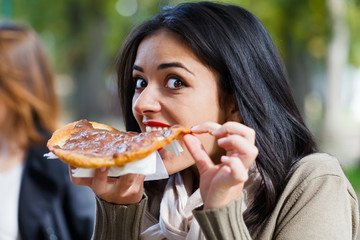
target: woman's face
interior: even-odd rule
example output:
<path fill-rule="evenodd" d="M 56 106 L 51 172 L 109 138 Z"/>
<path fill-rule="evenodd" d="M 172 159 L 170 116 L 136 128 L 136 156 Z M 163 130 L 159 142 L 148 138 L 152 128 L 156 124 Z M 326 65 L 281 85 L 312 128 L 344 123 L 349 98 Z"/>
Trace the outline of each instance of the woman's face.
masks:
<path fill-rule="evenodd" d="M 136 84 L 136 88 L 132 103 L 132 111 L 140 127 L 143 132 L 154 127 L 158 128 L 167 127 L 177 124 L 187 127 L 191 127 L 204 122 L 209 121 L 220 123 L 226 122 L 225 113 L 219 105 L 219 93 L 218 82 L 216 74 L 203 64 L 188 47 L 181 43 L 177 35 L 165 30 L 160 30 L 144 39 L 139 46 L 133 68 L 133 78 Z M 159 150 L 168 173 L 171 174 L 178 172 L 194 164 L 194 161 L 184 145 L 182 141 L 179 141 L 185 151 L 179 157 L 163 149 Z M 222 152 L 217 146 L 215 138 L 207 134 L 198 136 L 207 152 L 212 157 L 213 161 L 217 161 Z"/>

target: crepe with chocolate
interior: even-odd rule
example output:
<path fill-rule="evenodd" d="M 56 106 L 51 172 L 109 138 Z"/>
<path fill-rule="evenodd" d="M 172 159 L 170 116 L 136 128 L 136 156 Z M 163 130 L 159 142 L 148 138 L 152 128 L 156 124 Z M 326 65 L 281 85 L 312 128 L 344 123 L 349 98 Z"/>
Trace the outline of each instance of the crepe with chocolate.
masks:
<path fill-rule="evenodd" d="M 191 132 L 189 128 L 178 126 L 174 126 L 166 130 L 139 133 L 133 132 L 123 132 L 104 124 L 94 122 L 90 122 L 86 120 L 81 120 L 69 124 L 55 131 L 52 136 L 48 141 L 47 145 L 50 151 L 63 161 L 73 166 L 81 168 L 96 168 L 121 165 L 144 158 L 153 152 L 165 146 L 175 139 L 182 137 L 183 135 Z"/>

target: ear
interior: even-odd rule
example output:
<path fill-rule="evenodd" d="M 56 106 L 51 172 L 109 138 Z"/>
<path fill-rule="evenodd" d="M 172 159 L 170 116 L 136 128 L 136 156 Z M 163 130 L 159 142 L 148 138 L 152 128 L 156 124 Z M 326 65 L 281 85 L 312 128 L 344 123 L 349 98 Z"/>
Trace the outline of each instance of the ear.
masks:
<path fill-rule="evenodd" d="M 227 121 L 233 121 L 241 123 L 242 121 L 242 120 L 239 109 L 237 107 L 237 103 L 236 106 L 232 107 L 232 108 L 228 114 Z"/>
<path fill-rule="evenodd" d="M 226 121 L 231 121 L 240 122 L 241 124 L 242 120 L 241 115 L 239 110 L 237 102 L 235 97 L 234 96 L 230 98 L 226 102 Z"/>

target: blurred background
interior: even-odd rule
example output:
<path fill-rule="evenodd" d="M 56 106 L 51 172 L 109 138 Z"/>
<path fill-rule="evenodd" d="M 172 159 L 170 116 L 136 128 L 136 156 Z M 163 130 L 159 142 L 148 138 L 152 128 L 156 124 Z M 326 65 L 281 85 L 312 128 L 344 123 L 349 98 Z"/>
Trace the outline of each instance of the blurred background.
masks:
<path fill-rule="evenodd" d="M 229 0 L 225 2 L 240 5 L 254 13 L 265 25 L 271 34 L 283 58 L 288 71 L 296 100 L 310 128 L 318 141 L 321 150 L 337 156 L 356 190 L 360 193 L 360 0 Z M 66 123 L 84 118 L 109 124 L 119 129 L 123 129 L 122 119 L 117 97 L 117 88 L 114 67 L 116 56 L 124 38 L 134 26 L 154 15 L 165 6 L 177 4 L 183 1 L 165 0 L 104 0 L 100 1 L 74 0 L 51 1 L 47 0 L 0 0 L 0 20 L 15 20 L 34 28 L 41 37 L 56 74 L 56 88 L 62 104 L 62 122 Z"/>

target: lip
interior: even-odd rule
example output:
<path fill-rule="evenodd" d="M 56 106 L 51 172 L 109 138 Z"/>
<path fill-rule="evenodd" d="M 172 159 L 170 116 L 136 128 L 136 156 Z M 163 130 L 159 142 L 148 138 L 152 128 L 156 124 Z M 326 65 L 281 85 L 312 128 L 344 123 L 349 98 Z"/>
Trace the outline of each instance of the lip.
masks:
<path fill-rule="evenodd" d="M 145 121 L 142 123 L 146 126 L 155 127 L 171 127 L 170 125 L 159 122 L 153 121 Z"/>

